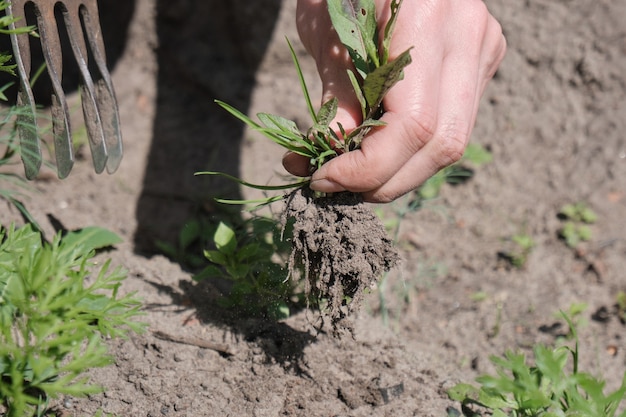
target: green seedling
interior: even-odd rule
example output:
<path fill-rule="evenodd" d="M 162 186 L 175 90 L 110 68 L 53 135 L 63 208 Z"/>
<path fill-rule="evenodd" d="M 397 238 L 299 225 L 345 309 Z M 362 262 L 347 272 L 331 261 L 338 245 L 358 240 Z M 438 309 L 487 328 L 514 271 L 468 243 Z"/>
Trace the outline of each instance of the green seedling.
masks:
<path fill-rule="evenodd" d="M 492 356 L 491 361 L 496 369 L 496 375 L 484 375 L 477 378 L 478 387 L 471 384 L 459 383 L 447 392 L 450 399 L 461 402 L 464 415 L 469 416 L 481 415 L 477 409 L 481 409 L 495 417 L 614 417 L 626 395 L 626 374 L 618 390 L 604 394 L 605 382 L 579 370 L 579 345 L 574 325 L 564 313 L 563 316 L 573 330 L 575 344 L 573 348 L 566 346 L 551 348 L 539 344 L 533 348 L 534 364 L 529 364 L 524 354 L 507 351 L 503 357 Z M 625 417 L 626 411 L 618 415 Z"/>
<path fill-rule="evenodd" d="M 463 156 L 460 161 L 439 171 L 422 185 L 417 189 L 416 197 L 422 202 L 433 199 L 439 196 L 441 188 L 445 184 L 457 185 L 470 179 L 475 172 L 467 166 L 479 167 L 492 161 L 493 157 L 491 153 L 485 148 L 478 144 L 469 144 Z"/>
<path fill-rule="evenodd" d="M 597 221 L 597 217 L 596 213 L 583 202 L 572 204 L 567 204 L 563 206 L 558 214 L 566 219 L 573 221 L 588 224 L 592 224 Z"/>
<path fill-rule="evenodd" d="M 513 248 L 507 251 L 503 251 L 498 254 L 500 258 L 504 259 L 513 267 L 519 269 L 525 268 L 528 258 L 534 247 L 535 243 L 531 236 L 524 233 L 520 233 L 511 237 L 511 241 L 513 244 Z"/>
<path fill-rule="evenodd" d="M 592 239 L 592 233 L 590 225 L 597 221 L 597 216 L 594 211 L 589 208 L 586 204 L 581 202 L 574 204 L 568 204 L 562 207 L 559 213 L 559 217 L 564 221 L 563 225 L 559 231 L 559 237 L 571 248 L 579 247 L 580 243 L 588 241 Z"/>
<path fill-rule="evenodd" d="M 555 318 L 560 318 L 565 314 L 568 318 L 567 322 L 569 326 L 567 332 L 564 336 L 567 340 L 571 340 L 575 338 L 577 329 L 579 329 L 587 325 L 587 322 L 583 315 L 583 314 L 588 308 L 588 304 L 584 302 L 573 302 L 564 314 L 562 311 L 557 312 L 554 314 Z"/>
<path fill-rule="evenodd" d="M 218 104 L 253 130 L 258 132 L 287 150 L 307 158 L 311 165 L 311 173 L 336 156 L 359 148 L 362 140 L 372 129 L 385 126 L 379 119 L 384 112 L 383 100 L 388 91 L 403 78 L 403 69 L 411 63 L 410 50 L 405 51 L 392 61 L 389 60 L 389 47 L 393 30 L 402 0 L 392 0 L 391 5 L 391 17 L 384 30 L 383 39 L 379 45 L 379 37 L 374 0 L 328 0 L 327 4 L 332 23 L 341 41 L 350 53 L 355 69 L 347 71 L 360 104 L 363 122 L 353 130 L 347 133 L 340 124 L 338 134 L 330 125 L 336 115 L 338 107 L 338 100 L 333 98 L 323 104 L 318 111 L 314 109 L 309 91 L 306 85 L 299 61 L 291 44 L 287 41 L 301 86 L 303 95 L 311 118 L 311 126 L 303 131 L 299 129 L 295 122 L 280 116 L 264 113 L 257 114 L 258 122 L 228 104 L 217 99 Z M 236 181 L 244 186 L 264 190 L 276 191 L 300 188 L 309 184 L 306 180 L 278 186 L 264 186 L 250 183 L 220 172 L 201 172 L 197 174 L 220 175 Z M 227 203 L 241 204 L 254 203 L 265 204 L 280 200 L 284 196 L 276 196 L 256 201 L 242 201 L 218 200 Z"/>
<path fill-rule="evenodd" d="M 224 307 L 236 309 L 244 314 L 267 317 L 273 319 L 281 319 L 290 316 L 290 306 L 293 302 L 292 298 L 296 295 L 295 290 L 287 278 L 285 265 L 289 250 L 288 245 L 282 242 L 275 226 L 275 221 L 270 218 L 254 217 L 235 228 L 224 223 L 219 224 L 213 235 L 213 249 L 204 250 L 204 254 L 210 264 L 194 277 L 195 280 L 212 279 L 224 279 L 232 284 L 230 291 L 222 301 Z"/>
<path fill-rule="evenodd" d="M 115 234 L 99 228 L 87 228 L 77 232 L 71 232 L 62 238 L 58 234 L 51 243 L 42 243 L 42 235 L 27 225 L 19 228 L 0 229 L 0 402 L 6 407 L 6 417 L 22 417 L 43 414 L 50 399 L 63 395 L 82 396 L 101 391 L 100 387 L 92 385 L 84 374 L 88 369 L 106 366 L 112 362 L 104 341 L 104 337 L 124 337 L 131 331 L 141 331 L 144 326 L 132 319 L 139 314 L 140 302 L 132 295 L 119 296 L 119 288 L 126 275 L 121 269 L 111 269 L 109 260 L 96 269 L 92 260 L 96 249 L 110 246 L 121 241 Z"/>

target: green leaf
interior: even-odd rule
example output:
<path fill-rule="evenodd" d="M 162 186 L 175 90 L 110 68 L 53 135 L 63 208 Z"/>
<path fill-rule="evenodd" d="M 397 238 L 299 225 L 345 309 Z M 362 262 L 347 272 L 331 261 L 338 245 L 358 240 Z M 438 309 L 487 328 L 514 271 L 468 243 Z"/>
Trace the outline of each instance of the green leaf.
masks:
<path fill-rule="evenodd" d="M 470 143 L 467 147 L 463 155 L 463 159 L 477 166 L 480 166 L 489 163 L 493 160 L 493 156 L 491 152 L 490 152 L 481 145 L 477 144 Z"/>
<path fill-rule="evenodd" d="M 363 85 L 363 92 L 371 113 L 372 111 L 376 111 L 378 107 L 389 90 L 399 81 L 403 78 L 403 69 L 411 63 L 410 48 L 392 61 L 376 69 L 365 78 Z"/>
<path fill-rule="evenodd" d="M 386 123 L 380 120 L 376 119 L 366 119 L 363 123 L 358 126 L 347 135 L 345 141 L 346 144 L 344 148 L 350 151 L 354 150 L 359 148 L 364 137 L 370 132 L 372 128 L 377 127 L 381 127 L 386 125 Z"/>
<path fill-rule="evenodd" d="M 266 113 L 258 113 L 257 116 L 262 123 L 267 127 L 271 129 L 276 129 L 284 132 L 289 135 L 292 135 L 296 137 L 300 137 L 303 136 L 296 124 L 296 123 L 291 120 L 287 119 L 283 117 Z"/>
<path fill-rule="evenodd" d="M 248 273 L 250 270 L 250 265 L 244 263 L 240 263 L 234 265 L 226 266 L 226 271 L 233 279 L 238 280 L 245 278 Z"/>
<path fill-rule="evenodd" d="M 237 251 L 236 257 L 238 262 L 249 262 L 251 258 L 259 252 L 260 246 L 258 243 L 254 242 L 243 246 L 239 251 Z"/>
<path fill-rule="evenodd" d="M 317 124 L 321 126 L 328 127 L 332 121 L 336 116 L 338 108 L 338 100 L 335 96 L 332 99 L 323 104 L 319 111 L 317 115 L 317 120 L 318 120 Z"/>
<path fill-rule="evenodd" d="M 403 0 L 392 0 L 390 4 L 391 14 L 390 18 L 385 27 L 382 45 L 382 60 L 381 64 L 384 65 L 388 63 L 390 45 L 392 36 L 397 20 L 398 13 L 401 6 Z"/>
<path fill-rule="evenodd" d="M 226 266 L 228 264 L 228 260 L 224 253 L 221 252 L 217 250 L 206 250 L 203 252 L 205 257 L 211 262 L 222 266 Z"/>
<path fill-rule="evenodd" d="M 379 63 L 378 49 L 377 46 L 378 41 L 375 5 L 373 0 L 327 0 L 328 8 L 332 23 L 342 43 L 347 49 L 358 72 L 363 78 L 374 68 L 378 67 Z"/>
<path fill-rule="evenodd" d="M 216 246 L 219 251 L 224 254 L 229 255 L 234 253 L 237 247 L 237 241 L 236 236 L 234 230 L 222 222 L 220 222 L 215 233 L 213 238 Z"/>
<path fill-rule="evenodd" d="M 207 265 L 202 271 L 192 277 L 194 281 L 199 281 L 205 279 L 218 278 L 224 276 L 224 274 L 220 268 L 214 265 Z"/>
<path fill-rule="evenodd" d="M 470 384 L 464 383 L 459 383 L 451 388 L 446 392 L 449 398 L 454 401 L 464 402 L 468 399 L 476 400 L 478 397 L 478 388 L 477 388 Z"/>
<path fill-rule="evenodd" d="M 63 248 L 80 248 L 81 253 L 86 253 L 98 249 L 109 247 L 124 241 L 115 233 L 99 227 L 87 227 L 80 230 L 68 233 L 67 235 L 62 238 Z"/>
<path fill-rule="evenodd" d="M 288 38 L 287 41 L 288 45 L 291 54 L 292 60 L 296 69 L 302 91 L 311 117 L 314 122 L 317 123 L 316 113 L 313 106 L 308 88 L 306 84 L 302 70 L 298 58 L 292 45 Z"/>
<path fill-rule="evenodd" d="M 362 113 L 362 118 L 366 120 L 368 111 L 367 102 L 363 93 L 361 84 L 352 70 L 348 70 L 347 72 L 354 92 L 360 104 Z"/>
<path fill-rule="evenodd" d="M 585 223 L 591 224 L 596 222 L 598 218 L 598 217 L 595 212 L 591 209 L 583 205 L 579 210 L 580 214 L 581 221 Z"/>

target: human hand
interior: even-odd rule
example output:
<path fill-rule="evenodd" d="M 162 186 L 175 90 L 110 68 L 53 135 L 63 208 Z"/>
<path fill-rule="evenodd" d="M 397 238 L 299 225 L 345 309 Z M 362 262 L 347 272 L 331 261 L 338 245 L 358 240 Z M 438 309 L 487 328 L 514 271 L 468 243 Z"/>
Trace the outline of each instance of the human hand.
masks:
<path fill-rule="evenodd" d="M 329 193 L 347 191 L 360 192 L 367 202 L 390 202 L 418 187 L 438 170 L 459 160 L 467 146 L 475 121 L 480 99 L 489 80 L 493 77 L 506 52 L 506 42 L 500 25 L 488 11 L 482 0 L 405 0 L 400 10 L 390 46 L 390 61 L 412 46 L 412 63 L 404 69 L 405 78 L 388 92 L 383 102 L 385 112 L 381 119 L 386 125 L 372 131 L 362 142 L 360 149 L 343 154 L 329 161 L 312 175 L 311 189 Z M 332 27 L 325 0 L 297 0 L 297 25 L 302 42 L 316 61 L 323 87 L 322 103 L 336 96 L 339 101 L 339 109 L 333 124 L 340 123 L 348 133 L 362 122 L 360 106 L 347 75 L 347 69 L 352 68 L 350 57 Z M 308 160 L 289 152 L 283 159 L 283 166 L 294 175 L 308 176 Z M 391 0 L 375 0 L 381 34 L 389 17 Z"/>

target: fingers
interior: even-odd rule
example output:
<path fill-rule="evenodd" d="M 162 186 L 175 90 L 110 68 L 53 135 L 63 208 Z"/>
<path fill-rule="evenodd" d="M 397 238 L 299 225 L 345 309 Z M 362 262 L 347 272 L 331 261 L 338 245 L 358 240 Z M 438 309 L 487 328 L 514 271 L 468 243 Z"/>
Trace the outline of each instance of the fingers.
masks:
<path fill-rule="evenodd" d="M 283 155 L 282 162 L 283 166 L 287 171 L 293 175 L 301 177 L 306 177 L 311 175 L 311 169 L 310 161 L 305 157 L 292 152 L 288 152 Z"/>
<path fill-rule="evenodd" d="M 333 28 L 325 0 L 299 0 L 297 6 L 297 14 L 298 32 L 303 43 L 316 62 L 317 68 L 322 84 L 322 104 L 335 97 L 338 99 L 339 106 L 333 124 L 334 129 L 339 132 L 337 125 L 339 122 L 346 131 L 350 131 L 360 124 L 362 120 L 359 101 L 354 93 L 347 71 L 354 69 L 349 53 L 341 43 L 337 34 Z"/>
<path fill-rule="evenodd" d="M 474 2 L 474 7 L 457 15 L 458 21 L 449 22 L 452 28 L 464 27 L 463 33 L 450 32 L 455 42 L 448 41 L 442 48 L 415 48 L 412 54 L 414 63 L 406 69 L 406 79 L 393 88 L 385 100 L 386 113 L 382 118 L 389 124 L 368 136 L 363 142 L 361 150 L 352 152 L 334 159 L 321 168 L 313 177 L 312 189 L 327 192 L 336 192 L 347 190 L 363 193 L 365 200 L 373 202 L 389 202 L 416 188 L 440 169 L 460 160 L 468 141 L 476 118 L 479 102 L 488 81 L 493 75 L 505 53 L 506 44 L 499 25 L 487 11 L 482 2 Z M 440 60 L 433 50 L 445 51 L 445 55 Z"/>
<path fill-rule="evenodd" d="M 373 202 L 389 202 L 416 188 L 440 169 L 459 160 L 469 140 L 475 121 L 480 99 L 488 82 L 493 76 L 505 54 L 506 44 L 500 25 L 488 12 L 481 0 L 464 0 L 463 4 L 450 0 L 431 0 L 422 2 L 405 2 L 399 16 L 392 41 L 390 55 L 392 59 L 410 47 L 413 63 L 405 69 L 405 79 L 392 88 L 384 100 L 385 113 L 382 119 L 387 125 L 372 132 L 364 139 L 360 149 L 342 155 L 325 164 L 313 175 L 311 188 L 325 192 L 337 192 L 347 190 L 363 193 L 365 200 Z M 360 107 L 346 73 L 351 64 L 334 31 L 323 32 L 327 37 L 324 42 L 312 37 L 311 26 L 300 26 L 303 41 L 316 60 L 324 88 L 324 101 L 337 96 L 340 106 L 337 119 L 348 131 L 360 123 Z M 298 175 L 308 174 L 308 161 L 296 155 L 286 155 L 283 162 L 288 171 Z M 298 6 L 301 11 L 317 6 L 326 7 L 323 0 L 299 0 Z M 316 25 L 331 25 L 325 9 L 322 20 L 318 19 Z"/>

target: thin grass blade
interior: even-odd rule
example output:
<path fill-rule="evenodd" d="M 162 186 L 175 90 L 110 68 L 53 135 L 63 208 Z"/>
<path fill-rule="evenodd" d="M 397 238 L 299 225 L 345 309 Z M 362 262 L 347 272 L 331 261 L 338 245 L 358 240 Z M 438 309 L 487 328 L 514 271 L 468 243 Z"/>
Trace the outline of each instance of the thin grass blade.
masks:
<path fill-rule="evenodd" d="M 204 171 L 202 172 L 196 172 L 195 175 L 207 175 L 220 176 L 228 179 L 238 183 L 243 186 L 255 189 L 267 191 L 272 191 L 292 189 L 305 185 L 310 182 L 307 180 L 298 181 L 293 183 L 273 186 L 263 185 L 250 183 L 231 175 L 225 173 L 213 171 Z"/>
<path fill-rule="evenodd" d="M 308 88 L 306 84 L 302 70 L 298 59 L 294 49 L 291 43 L 288 38 L 286 38 L 291 55 L 293 61 L 297 72 L 303 94 L 311 117 L 314 123 L 318 123 L 317 115 L 313 106 Z"/>

